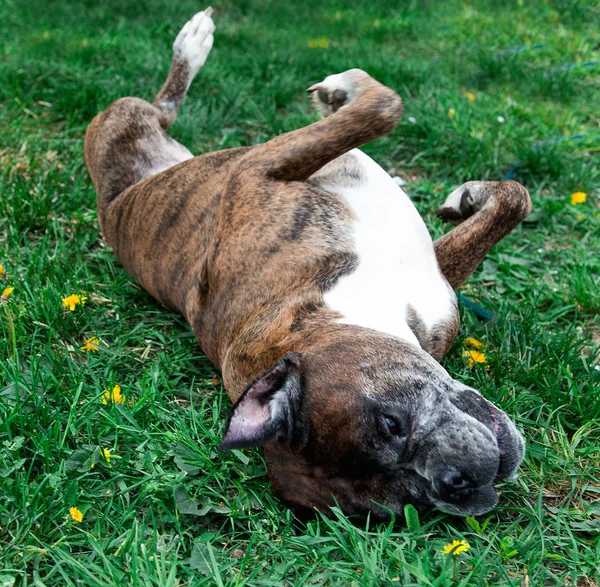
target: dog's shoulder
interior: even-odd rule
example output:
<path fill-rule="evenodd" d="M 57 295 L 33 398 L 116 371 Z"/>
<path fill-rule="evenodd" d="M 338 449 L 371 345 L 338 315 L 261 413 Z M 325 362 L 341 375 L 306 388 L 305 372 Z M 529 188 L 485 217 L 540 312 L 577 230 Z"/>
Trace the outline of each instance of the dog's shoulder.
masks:
<path fill-rule="evenodd" d="M 361 162 L 360 157 L 357 151 L 353 150 L 331 161 L 310 177 L 307 183 L 314 186 L 321 187 L 330 187 L 345 188 L 356 187 L 367 182 L 368 179 L 366 170 Z"/>

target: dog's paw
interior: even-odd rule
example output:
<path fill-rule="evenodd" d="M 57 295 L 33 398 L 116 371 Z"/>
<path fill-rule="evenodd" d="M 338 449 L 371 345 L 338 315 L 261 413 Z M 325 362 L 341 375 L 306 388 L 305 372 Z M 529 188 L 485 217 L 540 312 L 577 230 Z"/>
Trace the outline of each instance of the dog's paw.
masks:
<path fill-rule="evenodd" d="M 493 189 L 489 188 L 491 184 L 496 182 L 472 181 L 464 184 L 450 194 L 447 198 L 444 203 L 437 211 L 437 216 L 445 222 L 449 222 L 454 225 L 458 225 L 480 210 L 493 194 Z"/>
<path fill-rule="evenodd" d="M 365 72 L 358 69 L 353 69 L 342 73 L 328 76 L 321 82 L 310 87 L 307 91 L 314 106 L 318 112 L 324 116 L 327 116 L 335 112 L 340 108 L 351 104 L 356 98 L 362 85 L 368 80 L 373 79 Z"/>
<path fill-rule="evenodd" d="M 176 38 L 173 47 L 174 57 L 187 63 L 190 69 L 191 78 L 193 77 L 204 64 L 213 46 L 213 33 L 215 30 L 215 26 L 211 16 L 213 11 L 210 7 L 193 16 L 183 27 Z"/>

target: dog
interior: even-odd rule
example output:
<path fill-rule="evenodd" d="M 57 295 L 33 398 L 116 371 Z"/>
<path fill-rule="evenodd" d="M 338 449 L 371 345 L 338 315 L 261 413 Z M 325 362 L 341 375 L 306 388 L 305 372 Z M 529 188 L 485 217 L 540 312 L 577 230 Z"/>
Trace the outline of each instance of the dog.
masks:
<path fill-rule="evenodd" d="M 102 234 L 128 272 L 159 302 L 185 316 L 206 356 L 220 371 L 233 404 L 220 449 L 262 446 L 275 493 L 296 512 L 325 511 L 337 502 L 346 514 L 383 520 L 402 515 L 405 504 L 463 515 L 481 515 L 497 505 L 496 482 L 514 476 L 524 457 L 524 440 L 507 415 L 473 389 L 453 379 L 439 363 L 457 335 L 459 321 L 455 291 L 477 267 L 491 248 L 531 212 L 529 193 L 517 182 L 470 181 L 450 194 L 438 214 L 456 227 L 434 242 L 410 199 L 385 171 L 357 148 L 392 131 L 402 114 L 401 97 L 357 68 L 329 77 L 308 89 L 311 101 L 323 117 L 319 121 L 256 146 L 217 151 L 196 157 L 166 134 L 191 83 L 212 49 L 214 27 L 210 8 L 195 15 L 176 37 L 169 76 L 152 104 L 135 97 L 120 98 L 92 120 L 85 137 L 85 160 L 97 193 L 98 218 Z"/>

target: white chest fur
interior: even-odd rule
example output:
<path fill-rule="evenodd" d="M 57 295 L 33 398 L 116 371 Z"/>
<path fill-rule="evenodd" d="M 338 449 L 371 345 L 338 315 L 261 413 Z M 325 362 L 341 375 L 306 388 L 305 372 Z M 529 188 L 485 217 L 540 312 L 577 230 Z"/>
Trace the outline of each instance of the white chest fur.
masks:
<path fill-rule="evenodd" d="M 441 274 L 436 259 L 431 237 L 421 217 L 408 197 L 385 171 L 363 152 L 355 150 L 350 153 L 358 162 L 363 180 L 357 185 L 351 187 L 322 184 L 323 188 L 341 195 L 355 214 L 354 241 L 359 263 L 355 271 L 339 280 L 325 295 L 326 305 L 342 314 L 341 322 L 370 328 L 396 336 L 414 344 L 420 345 L 407 322 L 407 312 L 410 306 L 428 330 L 451 316 L 455 306 L 454 294 Z"/>

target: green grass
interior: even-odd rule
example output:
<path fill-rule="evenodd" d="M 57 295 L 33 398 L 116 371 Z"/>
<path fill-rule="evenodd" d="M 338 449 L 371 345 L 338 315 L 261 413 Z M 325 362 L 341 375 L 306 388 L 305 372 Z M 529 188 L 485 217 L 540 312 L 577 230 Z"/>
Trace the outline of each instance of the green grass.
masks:
<path fill-rule="evenodd" d="M 476 521 L 435 513 L 404 525 L 357 528 L 338 512 L 300 528 L 271 491 L 260 451 L 216 452 L 229 404 L 216 373 L 198 347 L 184 321 L 159 306 L 133 282 L 98 236 L 94 192 L 83 162 L 84 128 L 98 111 L 125 94 L 152 99 L 167 73 L 172 39 L 187 18 L 203 7 L 188 0 L 51 2 L 4 0 L 0 7 L 0 261 L 6 272 L 0 286 L 16 288 L 0 309 L 0 585 L 439 585 L 598 585 L 600 569 L 600 373 L 594 369 L 600 340 L 600 194 L 599 66 L 568 66 L 600 61 L 598 5 L 591 0 L 432 2 L 323 2 L 215 1 L 216 47 L 187 98 L 172 134 L 196 152 L 256 143 L 313 121 L 303 90 L 328 74 L 359 66 L 400 92 L 406 112 L 396 131 L 366 148 L 384 167 L 407 178 L 408 190 L 435 236 L 444 231 L 433 213 L 447 193 L 465 180 L 502 177 L 511 169 L 531 193 L 535 209 L 529 220 L 496 247 L 462 291 L 498 316 L 483 326 L 465 309 L 461 334 L 483 340 L 488 367 L 467 368 L 459 339 L 444 363 L 455 378 L 475 386 L 512 415 L 527 438 L 528 454 L 518 480 L 502 486 L 500 507 Z M 471 549 L 452 561 L 440 549 L 455 538 L 469 541 Z M 125 404 L 102 404 L 103 391 L 118 383 L 127 397 Z M 66 313 L 60 300 L 73 292 L 88 296 L 87 305 Z M 83 353 L 79 347 L 92 335 L 103 340 L 97 353 Z M 587 192 L 586 203 L 572 207 L 570 193 Z M 85 514 L 81 523 L 70 520 L 69 508 L 75 505 Z M 309 48 L 309 40 L 327 38 L 328 48 Z"/>

